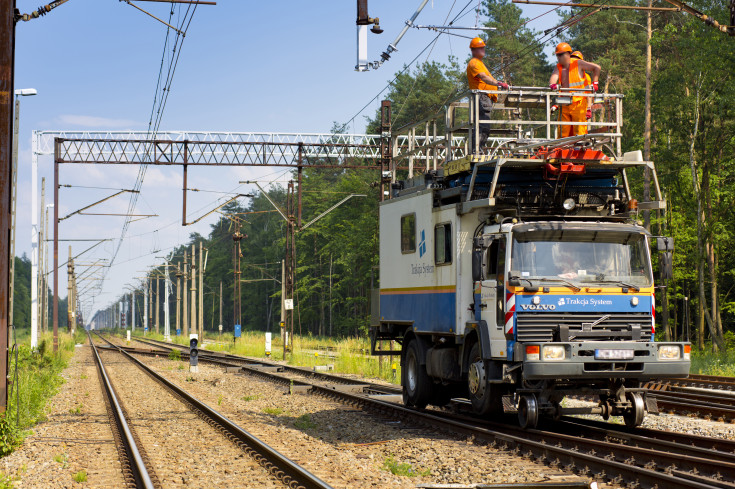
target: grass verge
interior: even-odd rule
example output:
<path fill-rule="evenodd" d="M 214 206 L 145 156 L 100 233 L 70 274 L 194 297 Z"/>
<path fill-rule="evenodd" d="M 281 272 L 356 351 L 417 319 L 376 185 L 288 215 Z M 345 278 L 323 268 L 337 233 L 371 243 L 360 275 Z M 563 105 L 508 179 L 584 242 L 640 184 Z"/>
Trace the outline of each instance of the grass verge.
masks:
<path fill-rule="evenodd" d="M 38 347 L 35 351 L 30 348 L 30 339 L 19 334 L 24 341 L 18 343 L 17 379 L 16 383 L 16 371 L 15 352 L 11 355 L 9 379 L 13 381 L 12 392 L 9 391 L 8 408 L 5 414 L 0 417 L 0 456 L 5 456 L 14 450 L 30 432 L 29 428 L 46 419 L 45 411 L 48 400 L 57 393 L 59 388 L 64 382 L 61 372 L 65 369 L 74 353 L 75 344 L 86 341 L 86 333 L 77 331 L 74 338 L 62 332 L 59 336 L 59 350 L 57 355 L 52 352 L 53 338 L 51 334 L 45 334 L 40 337 Z"/>

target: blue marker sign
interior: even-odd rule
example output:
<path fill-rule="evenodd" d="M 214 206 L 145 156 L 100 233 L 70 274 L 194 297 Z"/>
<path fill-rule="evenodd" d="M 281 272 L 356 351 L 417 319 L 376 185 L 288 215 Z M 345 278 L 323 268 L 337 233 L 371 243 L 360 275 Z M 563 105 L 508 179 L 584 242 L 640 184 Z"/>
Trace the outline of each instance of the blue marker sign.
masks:
<path fill-rule="evenodd" d="M 236 324 L 234 328 L 234 337 L 236 338 L 241 336 L 241 326 L 240 324 Z"/>

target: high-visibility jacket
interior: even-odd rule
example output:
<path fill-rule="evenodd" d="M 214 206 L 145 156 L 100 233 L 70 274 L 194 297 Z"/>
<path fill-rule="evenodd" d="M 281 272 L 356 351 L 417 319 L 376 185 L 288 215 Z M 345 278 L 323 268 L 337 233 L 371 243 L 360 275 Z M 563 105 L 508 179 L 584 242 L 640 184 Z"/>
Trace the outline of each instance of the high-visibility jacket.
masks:
<path fill-rule="evenodd" d="M 564 69 L 561 64 L 557 64 L 557 68 L 560 82 L 563 88 L 569 88 L 577 90 L 583 90 L 587 82 L 583 76 L 580 76 L 577 60 L 573 59 L 570 63 L 568 70 L 568 79 L 569 85 L 564 87 L 563 82 L 562 73 Z M 572 103 L 580 103 L 585 101 L 585 97 L 573 97 Z"/>

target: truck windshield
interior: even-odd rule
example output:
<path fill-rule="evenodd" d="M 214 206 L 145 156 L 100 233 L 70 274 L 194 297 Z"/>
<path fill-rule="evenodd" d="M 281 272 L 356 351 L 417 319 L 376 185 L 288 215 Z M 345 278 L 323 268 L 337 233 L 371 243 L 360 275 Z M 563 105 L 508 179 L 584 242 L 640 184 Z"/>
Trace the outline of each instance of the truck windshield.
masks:
<path fill-rule="evenodd" d="M 533 281 L 535 279 L 565 279 L 576 284 L 589 283 L 625 283 L 638 287 L 650 286 L 652 282 L 651 270 L 645 235 L 638 233 L 592 230 L 573 230 L 555 229 L 553 230 L 538 230 L 515 233 L 512 248 L 511 276 Z"/>

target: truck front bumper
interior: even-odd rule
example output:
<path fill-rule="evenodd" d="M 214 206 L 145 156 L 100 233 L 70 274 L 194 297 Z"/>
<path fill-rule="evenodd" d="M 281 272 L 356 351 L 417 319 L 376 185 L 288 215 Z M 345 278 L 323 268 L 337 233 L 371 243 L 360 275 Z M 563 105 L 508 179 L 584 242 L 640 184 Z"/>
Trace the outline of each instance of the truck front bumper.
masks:
<path fill-rule="evenodd" d="M 519 344 L 523 357 L 523 378 L 527 380 L 548 379 L 582 379 L 586 380 L 620 378 L 645 380 L 667 378 L 685 377 L 689 374 L 690 360 L 684 358 L 684 346 L 689 343 L 662 342 L 632 343 L 590 341 L 592 342 L 581 342 L 529 343 Z M 610 359 L 596 358 L 596 351 L 619 351 L 623 350 L 632 351 L 632 359 Z M 546 345 L 564 347 L 564 358 L 544 359 L 543 350 Z M 665 359 L 658 350 L 663 346 L 675 346 L 680 348 L 679 359 Z M 538 359 L 526 353 L 526 346 L 538 345 Z"/>

